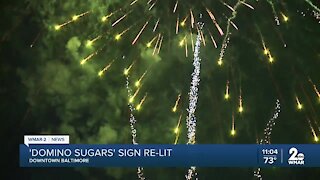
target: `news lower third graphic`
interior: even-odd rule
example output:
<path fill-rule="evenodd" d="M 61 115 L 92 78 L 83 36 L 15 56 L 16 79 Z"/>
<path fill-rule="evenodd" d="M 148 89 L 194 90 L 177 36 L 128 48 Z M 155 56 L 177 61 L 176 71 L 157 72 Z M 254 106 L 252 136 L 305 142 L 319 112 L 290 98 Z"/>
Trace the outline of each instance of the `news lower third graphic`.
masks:
<path fill-rule="evenodd" d="M 24 138 L 24 144 L 20 144 L 20 166 L 23 167 L 136 167 L 140 166 L 149 167 L 187 167 L 191 166 L 206 167 L 320 167 L 320 145 L 316 144 L 276 144 L 270 145 L 248 144 L 210 144 L 188 145 L 150 144 L 137 145 L 127 144 L 69 144 L 69 135 L 26 135 Z"/>

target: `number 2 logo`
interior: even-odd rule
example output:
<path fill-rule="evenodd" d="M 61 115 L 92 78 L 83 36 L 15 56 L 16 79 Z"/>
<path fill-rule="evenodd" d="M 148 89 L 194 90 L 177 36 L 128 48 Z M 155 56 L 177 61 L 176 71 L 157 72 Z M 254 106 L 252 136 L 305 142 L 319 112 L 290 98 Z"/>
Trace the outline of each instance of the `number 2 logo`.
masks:
<path fill-rule="evenodd" d="M 297 149 L 293 147 L 294 148 L 290 148 L 289 153 L 290 154 L 292 155 L 290 157 L 289 160 L 297 160 L 298 149 L 297 151 Z"/>
<path fill-rule="evenodd" d="M 304 158 L 304 157 L 303 153 L 299 153 L 298 155 L 298 151 L 295 147 L 291 147 L 293 148 L 290 148 L 289 153 L 291 155 L 288 160 L 292 161 L 303 160 Z"/>

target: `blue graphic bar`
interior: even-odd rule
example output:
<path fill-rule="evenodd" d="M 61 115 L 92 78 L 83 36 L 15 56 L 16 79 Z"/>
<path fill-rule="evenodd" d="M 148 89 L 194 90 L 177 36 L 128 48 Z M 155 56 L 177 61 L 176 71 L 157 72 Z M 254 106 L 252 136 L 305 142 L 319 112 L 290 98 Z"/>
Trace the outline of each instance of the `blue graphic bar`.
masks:
<path fill-rule="evenodd" d="M 73 144 L 55 145 L 33 145 L 27 146 L 20 143 L 20 166 L 23 167 L 136 167 L 140 166 L 147 167 L 187 167 L 191 166 L 204 167 L 320 167 L 320 145 L 316 144 L 296 144 L 286 145 L 282 144 L 264 145 L 257 145 L 253 144 L 243 145 L 210 144 L 202 145 L 123 145 L 116 144 L 104 145 Z"/>

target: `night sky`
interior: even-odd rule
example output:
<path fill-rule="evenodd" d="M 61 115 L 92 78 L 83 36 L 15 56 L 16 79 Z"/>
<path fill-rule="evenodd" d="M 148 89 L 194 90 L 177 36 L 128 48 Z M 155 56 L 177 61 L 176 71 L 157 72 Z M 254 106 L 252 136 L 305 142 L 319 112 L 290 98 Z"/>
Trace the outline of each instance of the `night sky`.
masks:
<path fill-rule="evenodd" d="M 0 108 L 2 124 L 2 138 L 6 142 L 2 150 L 10 170 L 1 175 L 8 179 L 137 179 L 136 168 L 59 168 L 19 169 L 18 145 L 23 143 L 23 134 L 69 134 L 71 143 L 92 144 L 132 144 L 129 118 L 128 97 L 124 69 L 132 65 L 129 74 L 130 87 L 133 92 L 140 89 L 132 103 L 135 107 L 146 97 L 139 110 L 133 111 L 136 118 L 137 139 L 140 144 L 173 144 L 176 137 L 175 129 L 181 116 L 178 144 L 187 144 L 186 120 L 193 59 L 192 44 L 196 41 L 197 29 L 191 27 L 190 8 L 196 21 L 204 22 L 203 34 L 205 41 L 200 50 L 201 66 L 198 103 L 196 112 L 197 120 L 196 144 L 254 144 L 264 138 L 263 131 L 273 114 L 276 100 L 280 101 L 281 111 L 271 134 L 271 144 L 305 144 L 318 143 L 315 138 L 320 136 L 320 55 L 320 2 L 316 0 L 307 1 L 303 0 L 249 0 L 232 10 L 238 0 L 215 1 L 202 0 L 196 3 L 191 0 L 179 1 L 176 11 L 173 12 L 176 1 L 170 0 L 153 1 L 141 0 L 132 5 L 126 0 L 95 1 L 73 0 L 24 0 L 19 1 L 0 2 L 1 16 L 0 27 L 0 95 L 1 101 Z M 263 179 L 318 179 L 320 175 L 320 168 L 270 168 L 262 170 Z M 199 179 L 253 179 L 253 168 L 198 168 Z M 146 179 L 183 179 L 188 168 L 145 168 Z M 215 22 L 211 20 L 207 9 L 214 14 Z M 224 99 L 228 83 L 229 100 Z M 242 102 L 243 112 L 239 112 L 240 98 Z M 176 111 L 172 110 L 179 95 Z M 135 86 L 135 82 L 141 79 L 139 88 Z M 218 31 L 217 24 L 223 30 L 223 35 Z M 211 34 L 217 45 L 215 49 Z M 236 134 L 231 135 L 232 127 Z M 234 127 L 231 125 L 234 116 Z"/>

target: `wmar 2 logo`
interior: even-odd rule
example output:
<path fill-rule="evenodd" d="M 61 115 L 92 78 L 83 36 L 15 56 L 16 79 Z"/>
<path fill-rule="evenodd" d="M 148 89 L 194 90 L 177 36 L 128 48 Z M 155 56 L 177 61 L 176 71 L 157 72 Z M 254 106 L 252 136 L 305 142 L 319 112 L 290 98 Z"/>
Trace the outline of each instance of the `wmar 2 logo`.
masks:
<path fill-rule="evenodd" d="M 288 164 L 291 165 L 304 165 L 304 155 L 303 153 L 299 153 L 298 149 L 294 147 L 293 147 L 289 149 L 289 152 L 290 156 L 288 160 Z"/>

